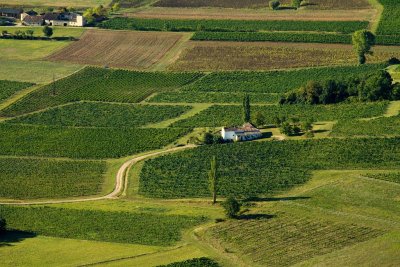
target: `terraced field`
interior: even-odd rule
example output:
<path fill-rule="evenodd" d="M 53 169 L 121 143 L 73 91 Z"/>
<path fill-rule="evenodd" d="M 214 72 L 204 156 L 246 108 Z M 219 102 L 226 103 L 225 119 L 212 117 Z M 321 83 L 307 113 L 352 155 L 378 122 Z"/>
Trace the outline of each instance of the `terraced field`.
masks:
<path fill-rule="evenodd" d="M 161 60 L 165 55 L 184 35 L 176 33 L 146 33 L 124 32 L 90 30 L 85 32 L 83 36 L 78 41 L 73 43 L 62 50 L 46 58 L 52 61 L 65 61 L 78 64 L 83 64 L 134 69 L 146 69 L 152 66 Z"/>
<path fill-rule="evenodd" d="M 17 92 L 33 85 L 32 83 L 14 82 L 15 81 L 0 80 L 0 102 L 6 99 L 11 96 Z"/>

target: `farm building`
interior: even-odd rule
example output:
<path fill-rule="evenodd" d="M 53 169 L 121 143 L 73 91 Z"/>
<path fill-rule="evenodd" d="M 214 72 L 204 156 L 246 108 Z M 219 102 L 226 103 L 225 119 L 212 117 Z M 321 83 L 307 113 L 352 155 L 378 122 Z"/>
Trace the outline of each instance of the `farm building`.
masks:
<path fill-rule="evenodd" d="M 22 9 L 5 8 L 0 8 L 0 16 L 4 17 L 15 18 L 19 18 L 23 11 Z"/>
<path fill-rule="evenodd" d="M 221 135 L 224 140 L 243 141 L 245 141 L 257 139 L 261 137 L 262 135 L 261 131 L 255 127 L 255 126 L 250 123 L 246 123 L 241 127 L 223 127 L 221 131 Z"/>
<path fill-rule="evenodd" d="M 52 26 L 66 26 L 81 27 L 85 26 L 86 22 L 85 18 L 81 15 L 76 13 L 46 13 L 42 15 L 30 15 L 27 13 L 23 13 L 21 16 L 22 25 L 33 26 L 47 25 Z"/>

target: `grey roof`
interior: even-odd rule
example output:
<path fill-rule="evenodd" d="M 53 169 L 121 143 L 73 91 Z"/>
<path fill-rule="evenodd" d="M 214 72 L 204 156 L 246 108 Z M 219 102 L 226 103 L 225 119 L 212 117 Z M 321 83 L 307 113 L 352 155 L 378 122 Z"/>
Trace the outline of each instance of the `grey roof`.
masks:
<path fill-rule="evenodd" d="M 28 16 L 30 15 L 26 16 L 23 20 L 23 22 L 27 23 L 28 24 L 32 24 L 43 23 L 43 16 Z"/>
<path fill-rule="evenodd" d="M 17 15 L 22 13 L 24 11 L 21 9 L 5 8 L 0 8 L 0 13 L 15 14 Z"/>

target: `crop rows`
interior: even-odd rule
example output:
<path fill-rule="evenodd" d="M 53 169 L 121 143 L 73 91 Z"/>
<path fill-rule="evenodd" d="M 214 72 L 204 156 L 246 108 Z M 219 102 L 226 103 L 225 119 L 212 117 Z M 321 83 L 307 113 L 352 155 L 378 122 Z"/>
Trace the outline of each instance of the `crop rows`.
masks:
<path fill-rule="evenodd" d="M 168 19 L 155 19 L 133 18 L 113 18 L 102 23 L 100 27 L 108 29 L 121 30 L 159 31 L 197 31 L 234 32 L 278 31 L 308 31 L 327 32 L 350 33 L 361 29 L 365 29 L 369 26 L 367 21 L 277 21 L 225 20 L 190 20 Z"/>
<path fill-rule="evenodd" d="M 268 6 L 268 2 L 261 0 L 210 0 L 159 0 L 152 6 L 161 7 L 190 7 L 194 8 L 201 7 L 213 7 L 234 8 L 257 8 L 264 7 Z"/>
<path fill-rule="evenodd" d="M 375 179 L 376 179 L 393 182 L 398 183 L 400 184 L 400 172 L 396 172 L 398 173 L 369 173 L 364 175 L 366 176 Z"/>
<path fill-rule="evenodd" d="M 335 125 L 331 134 L 333 136 L 343 137 L 362 136 L 400 136 L 400 115 L 395 117 L 384 117 L 365 121 L 355 120 L 341 120 Z"/>
<path fill-rule="evenodd" d="M 32 86 L 34 84 L 29 83 L 19 82 L 14 81 L 0 80 L 0 102 L 8 98 L 17 92 L 28 87 Z"/>
<path fill-rule="evenodd" d="M 228 247 L 247 257 L 256 264 L 262 266 L 291 266 L 304 260 L 312 258 L 319 255 L 323 255 L 382 235 L 383 231 L 353 224 L 335 222 L 313 218 L 279 214 L 276 218 L 256 220 L 236 220 L 221 224 L 211 229 L 212 236 L 216 239 L 222 241 L 223 246 Z"/>
<path fill-rule="evenodd" d="M 34 124 L 41 125 L 64 126 L 87 127 L 141 127 L 147 124 L 159 122 L 176 117 L 191 109 L 189 106 L 182 106 L 136 105 L 127 104 L 93 103 L 84 103 L 76 103 L 47 110 L 43 112 L 31 114 L 8 121 L 11 123 Z"/>
<path fill-rule="evenodd" d="M 218 263 L 211 259 L 204 257 L 200 257 L 202 258 L 196 258 L 180 262 L 171 263 L 171 264 L 156 266 L 159 267 L 220 267 L 220 265 Z"/>
<path fill-rule="evenodd" d="M 168 155 L 146 161 L 140 176 L 139 193 L 149 197 L 170 198 L 193 197 L 202 197 L 210 195 L 208 188 L 208 172 L 211 157 L 215 156 L 218 163 L 218 171 L 219 183 L 218 190 L 220 195 L 254 196 L 280 192 L 309 180 L 311 170 L 330 169 L 366 169 L 397 166 L 400 149 L 400 138 L 386 139 L 380 138 L 370 139 L 325 139 L 298 141 L 272 142 L 254 142 L 207 146 Z"/>
<path fill-rule="evenodd" d="M 334 121 L 340 119 L 344 120 L 344 119 L 367 118 L 382 115 L 386 110 L 389 102 L 376 102 L 374 103 L 358 103 L 346 104 L 324 105 L 280 105 L 258 106 L 252 106 L 252 112 L 253 119 L 257 112 L 261 112 L 267 120 L 267 123 L 274 123 L 276 117 L 297 117 L 302 120 L 325 121 Z M 192 117 L 178 121 L 171 126 L 176 127 L 212 127 L 242 125 L 242 107 L 238 106 L 214 105 Z"/>
<path fill-rule="evenodd" d="M 48 198 L 79 197 L 97 194 L 101 192 L 106 166 L 105 162 L 85 161 L 44 160 L 34 159 L 10 158 L 0 158 L 0 198 L 21 199 Z"/>
<path fill-rule="evenodd" d="M 384 64 L 369 64 L 362 66 L 329 67 L 284 71 L 252 72 L 218 72 L 212 73 L 204 77 L 185 87 L 186 91 L 217 92 L 237 92 L 260 93 L 284 93 L 300 87 L 305 84 L 310 80 L 322 81 L 332 79 L 344 79 L 356 76 L 363 76 L 369 73 L 373 73 L 380 69 L 384 68 Z"/>
<path fill-rule="evenodd" d="M 171 245 L 180 240 L 182 231 L 205 221 L 203 217 L 194 217 L 174 215 L 169 216 L 146 213 L 137 213 L 89 210 L 81 210 L 47 207 L 22 207 L 0 206 L 0 217 L 5 218 L 10 229 L 32 232 L 41 235 L 65 238 L 92 240 L 123 243 L 132 243 L 137 244 L 166 246 Z"/>
<path fill-rule="evenodd" d="M 188 103 L 242 103 L 245 93 L 241 92 L 205 92 L 183 91 L 177 92 L 170 92 L 160 93 L 150 99 L 149 102 L 168 103 L 177 103 L 181 102 Z M 253 101 L 253 103 L 278 103 L 280 95 L 276 94 L 250 93 L 249 95 Z"/>
<path fill-rule="evenodd" d="M 397 0 L 379 0 L 380 3 L 384 6 L 384 10 L 382 14 L 381 18 L 377 32 L 380 34 L 385 35 L 400 35 L 400 10 L 399 1 Z"/>
<path fill-rule="evenodd" d="M 122 102 L 135 103 L 141 101 L 153 93 L 163 91 L 172 90 L 180 87 L 202 76 L 203 74 L 185 73 L 140 72 L 121 70 L 114 70 L 89 67 L 73 75 L 46 86 L 30 94 L 3 111 L 3 116 L 14 116 L 55 106 L 62 104 L 84 100 L 112 102 Z"/>
<path fill-rule="evenodd" d="M 142 152 L 161 148 L 166 145 L 171 143 L 181 136 L 187 133 L 187 130 L 181 129 L 158 129 L 110 128 L 88 128 L 52 127 L 31 125 L 3 124 L 0 124 L 0 155 L 27 156 L 63 157 L 74 158 L 100 159 L 111 158 L 118 158 Z"/>

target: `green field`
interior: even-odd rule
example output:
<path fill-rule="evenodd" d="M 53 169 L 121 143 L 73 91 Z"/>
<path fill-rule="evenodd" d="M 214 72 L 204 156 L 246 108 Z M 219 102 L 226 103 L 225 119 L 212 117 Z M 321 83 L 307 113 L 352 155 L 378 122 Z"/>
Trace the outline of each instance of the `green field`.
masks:
<path fill-rule="evenodd" d="M 87 127 L 140 127 L 177 117 L 190 110 L 190 106 L 172 106 L 144 105 L 118 104 L 87 102 L 81 102 L 55 108 L 42 112 L 24 116 L 8 121 L 12 123 L 27 124 L 58 126 Z"/>
<path fill-rule="evenodd" d="M 122 70 L 114 70 L 88 67 L 81 71 L 64 79 L 59 80 L 52 84 L 45 86 L 29 95 L 8 108 L 2 111 L 3 115 L 8 116 L 14 116 L 62 104 L 84 100 L 95 101 L 135 103 L 142 101 L 153 93 L 171 90 L 178 88 L 200 77 L 202 74 L 180 73 L 137 72 Z"/>
<path fill-rule="evenodd" d="M 37 234 L 48 236 L 103 241 L 136 244 L 164 246 L 172 245 L 180 240 L 182 231 L 205 221 L 205 218 L 197 217 L 147 214 L 149 213 L 109 212 L 90 210 L 84 210 L 47 207 L 24 207 L 0 206 L 0 216 L 6 219 L 11 229 L 30 232 Z"/>
<path fill-rule="evenodd" d="M 275 118 L 284 116 L 288 118 L 293 117 L 297 117 L 302 120 L 325 121 L 334 121 L 340 119 L 347 119 L 366 118 L 384 115 L 388 106 L 388 102 L 377 102 L 375 103 L 363 103 L 345 104 L 323 105 L 279 105 L 257 106 L 252 106 L 252 119 L 259 112 L 265 116 L 267 123 L 272 124 L 275 122 Z M 231 106 L 214 105 L 207 109 L 192 117 L 178 121 L 171 126 L 176 127 L 206 127 L 229 126 L 242 125 L 242 107 L 230 105 Z"/>
<path fill-rule="evenodd" d="M 19 199 L 54 198 L 77 197 L 93 195 L 101 193 L 106 167 L 104 162 L 74 161 L 16 158 L 0 158 L 0 198 Z"/>
<path fill-rule="evenodd" d="M 184 129 L 146 129 L 124 128 L 89 128 L 55 127 L 17 125 L 2 123 L 0 126 L 0 155 L 25 156 L 54 157 L 82 158 L 93 159 L 118 158 L 142 152 L 161 148 L 173 142 L 188 131 Z"/>
<path fill-rule="evenodd" d="M 400 172 L 396 172 L 398 173 L 368 173 L 364 175 L 366 176 L 375 179 L 377 179 L 391 182 L 400 183 Z"/>
<path fill-rule="evenodd" d="M 31 83 L 17 82 L 4 80 L 0 80 L 0 102 L 8 98 L 13 95 L 17 92 L 26 88 L 27 88 L 34 85 Z"/>
<path fill-rule="evenodd" d="M 216 156 L 219 166 L 218 175 L 220 180 L 219 185 L 219 191 L 220 195 L 258 196 L 286 190 L 309 179 L 309 170 L 329 169 L 389 168 L 396 165 L 400 139 L 327 139 L 303 141 L 268 142 L 260 142 L 207 146 L 146 161 L 141 173 L 140 179 L 139 192 L 148 197 L 176 198 L 185 197 L 204 197 L 210 195 L 208 188 L 207 173 L 211 156 Z"/>
<path fill-rule="evenodd" d="M 379 0 L 379 2 L 383 5 L 384 9 L 381 18 L 378 28 L 378 33 L 384 35 L 399 35 L 400 33 L 400 8 L 399 4 L 397 0 Z"/>
<path fill-rule="evenodd" d="M 79 38 L 85 30 L 84 28 L 80 27 L 53 27 L 53 33 L 52 37 L 70 37 Z M 33 36 L 39 37 L 40 36 L 44 36 L 43 31 L 43 27 L 33 27 L 25 26 L 21 27 L 17 26 L 0 26 L 0 32 L 6 31 L 13 34 L 17 31 L 22 31 L 33 30 L 34 32 Z"/>
<path fill-rule="evenodd" d="M 60 7 L 91 7 L 102 4 L 105 5 L 112 1 L 108 0 L 64 0 L 55 2 L 50 0 L 36 0 L 32 1 L 28 0 L 13 0 L 12 4 L 15 5 L 29 6 L 33 7 L 48 6 L 55 7 L 53 6 Z M 10 4 L 10 2 L 6 0 L 0 0 L 0 4 Z"/>

